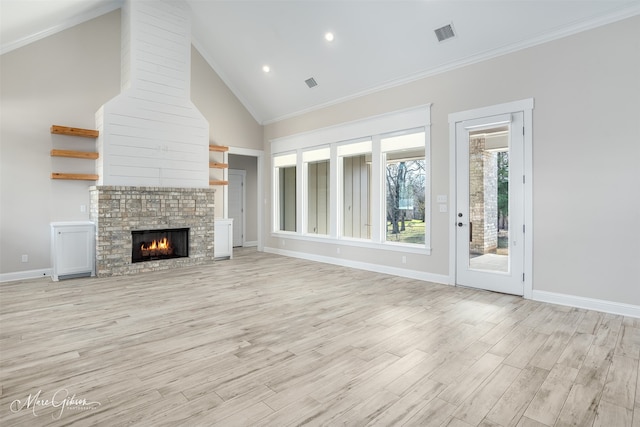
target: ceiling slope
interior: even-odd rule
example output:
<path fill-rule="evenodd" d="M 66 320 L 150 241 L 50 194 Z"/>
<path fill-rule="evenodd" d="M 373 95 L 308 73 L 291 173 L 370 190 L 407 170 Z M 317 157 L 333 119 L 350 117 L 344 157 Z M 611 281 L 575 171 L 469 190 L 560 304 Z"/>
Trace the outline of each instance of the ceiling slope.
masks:
<path fill-rule="evenodd" d="M 200 52 L 259 123 L 268 123 L 293 116 L 378 90 L 535 45 L 629 17 L 640 14 L 640 0 L 478 0 L 438 1 L 351 0 L 333 1 L 311 0 L 285 1 L 263 0 L 186 0 L 193 12 L 193 43 Z M 2 25 L 1 29 L 2 53 L 119 7 L 120 0 L 1 0 Z M 434 30 L 451 24 L 456 36 L 439 43 Z M 335 35 L 330 43 L 324 37 L 328 31 Z M 310 88 L 305 81 L 314 78 L 317 85 Z M 262 71 L 265 65 L 269 66 L 269 73 Z"/>

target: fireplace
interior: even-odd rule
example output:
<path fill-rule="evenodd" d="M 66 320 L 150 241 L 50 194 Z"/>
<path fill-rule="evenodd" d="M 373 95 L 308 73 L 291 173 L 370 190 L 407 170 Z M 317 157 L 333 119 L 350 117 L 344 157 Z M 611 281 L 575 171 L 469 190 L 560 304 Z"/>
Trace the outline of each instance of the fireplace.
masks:
<path fill-rule="evenodd" d="M 96 163 L 97 185 L 90 187 L 91 197 L 90 219 L 96 224 L 96 272 L 99 277 L 118 276 L 207 264 L 214 261 L 214 189 L 209 186 L 209 125 L 205 117 L 191 101 L 191 13 L 187 0 L 144 1 L 124 0 L 121 15 L 121 93 L 104 104 L 96 113 L 96 127 L 100 131 L 96 143 L 99 153 Z M 188 242 L 176 243 L 172 236 L 173 254 L 170 249 L 159 255 L 155 248 L 136 255 L 133 242 L 134 231 L 145 229 L 154 231 L 180 228 L 188 228 Z M 156 249 L 164 236 L 141 239 L 145 242 L 156 240 Z M 138 256 L 147 258 L 145 262 L 132 262 Z"/>
<path fill-rule="evenodd" d="M 141 230 L 131 231 L 132 243 L 132 252 L 131 262 L 134 263 L 147 261 L 187 257 L 189 256 L 189 228 L 179 228 L 175 229 L 147 230 Z"/>
<path fill-rule="evenodd" d="M 90 218 L 96 225 L 96 272 L 99 277 L 117 276 L 172 269 L 183 267 L 209 264 L 214 261 L 214 219 L 215 215 L 214 198 L 215 190 L 207 188 L 132 187 L 116 186 L 94 186 L 90 188 L 91 196 Z M 172 242 L 173 253 L 170 257 L 160 258 L 158 252 L 145 252 L 145 262 L 138 262 L 133 259 L 143 256 L 141 246 L 145 242 L 150 242 L 150 247 L 156 239 L 156 249 L 165 237 Z M 149 238 L 136 235 L 143 230 L 159 233 Z M 176 228 L 184 232 L 184 239 L 174 234 Z M 160 232 L 172 231 L 171 237 Z M 138 255 L 134 253 L 134 247 L 139 251 Z M 135 244 L 133 239 L 139 239 Z"/>

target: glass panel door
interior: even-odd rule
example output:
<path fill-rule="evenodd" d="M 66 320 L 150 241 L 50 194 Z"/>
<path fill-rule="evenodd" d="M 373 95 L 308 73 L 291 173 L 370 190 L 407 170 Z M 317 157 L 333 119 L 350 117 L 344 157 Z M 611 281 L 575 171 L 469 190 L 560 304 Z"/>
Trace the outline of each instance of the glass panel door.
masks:
<path fill-rule="evenodd" d="M 522 126 L 523 112 L 476 119 L 456 123 L 456 284 L 513 294 L 523 295 L 522 277 L 524 262 L 523 228 L 524 220 L 523 214 L 524 198 L 522 177 L 524 167 Z"/>

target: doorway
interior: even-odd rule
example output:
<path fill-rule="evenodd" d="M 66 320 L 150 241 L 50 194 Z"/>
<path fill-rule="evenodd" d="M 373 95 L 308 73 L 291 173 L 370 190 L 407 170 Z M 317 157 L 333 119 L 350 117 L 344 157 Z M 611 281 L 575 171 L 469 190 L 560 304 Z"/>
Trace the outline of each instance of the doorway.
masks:
<path fill-rule="evenodd" d="M 525 270 L 531 270 L 531 229 L 527 230 L 530 220 L 530 187 L 527 183 L 527 166 L 531 160 L 525 147 L 531 135 L 525 123 L 525 116 L 531 116 L 516 103 L 450 115 L 452 137 L 453 175 L 452 193 L 455 204 L 452 209 L 454 215 L 451 256 L 453 265 L 450 269 L 454 284 L 464 286 L 524 296 L 531 287 Z"/>
<path fill-rule="evenodd" d="M 257 247 L 258 251 L 263 251 L 263 239 L 262 233 L 263 227 L 263 218 L 262 211 L 264 195 L 264 189 L 260 178 L 263 173 L 264 156 L 262 151 L 230 146 L 228 159 L 229 167 L 227 194 L 224 201 L 226 218 L 234 218 L 233 236 L 233 247 Z M 229 176 L 238 173 L 243 174 L 242 178 Z"/>
<path fill-rule="evenodd" d="M 228 214 L 229 218 L 233 218 L 233 247 L 240 247 L 244 246 L 245 227 L 245 211 L 246 199 L 245 188 L 246 172 L 243 170 L 234 170 L 230 169 L 228 174 L 229 180 L 229 194 L 228 199 L 229 207 Z"/>

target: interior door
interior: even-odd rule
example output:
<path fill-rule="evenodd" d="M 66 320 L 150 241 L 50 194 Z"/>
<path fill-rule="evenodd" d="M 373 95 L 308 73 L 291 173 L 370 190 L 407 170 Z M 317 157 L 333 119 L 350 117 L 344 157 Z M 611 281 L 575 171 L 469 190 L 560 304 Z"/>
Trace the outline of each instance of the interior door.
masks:
<path fill-rule="evenodd" d="M 455 123 L 456 144 L 456 284 L 523 296 L 524 282 L 524 185 L 523 112 L 513 113 L 462 121 Z"/>
<path fill-rule="evenodd" d="M 228 196 L 228 201 L 229 205 L 228 214 L 229 218 L 233 218 L 233 247 L 240 247 L 244 245 L 244 206 L 245 196 L 244 192 L 245 170 L 230 170 L 228 175 L 229 179 Z"/>

